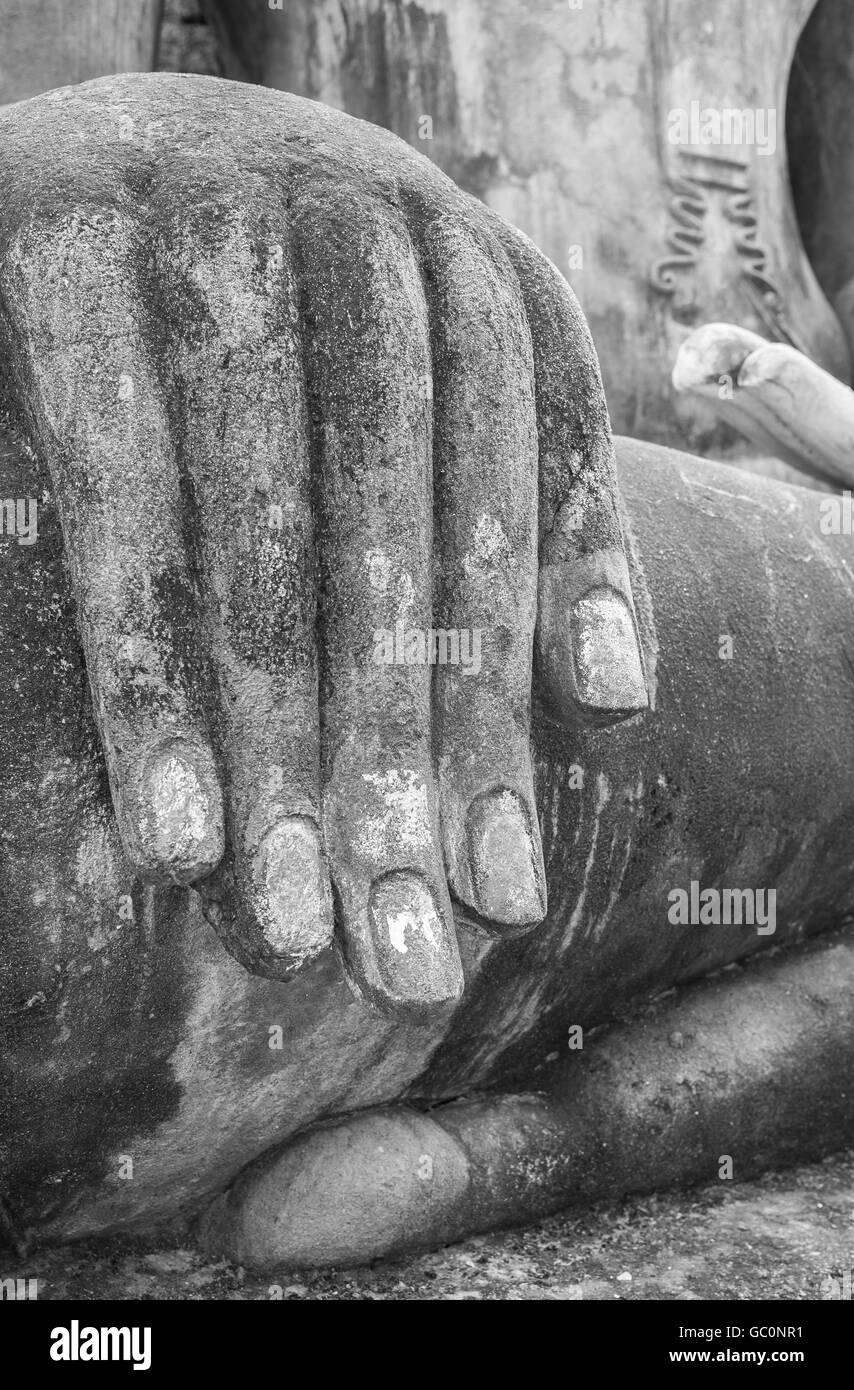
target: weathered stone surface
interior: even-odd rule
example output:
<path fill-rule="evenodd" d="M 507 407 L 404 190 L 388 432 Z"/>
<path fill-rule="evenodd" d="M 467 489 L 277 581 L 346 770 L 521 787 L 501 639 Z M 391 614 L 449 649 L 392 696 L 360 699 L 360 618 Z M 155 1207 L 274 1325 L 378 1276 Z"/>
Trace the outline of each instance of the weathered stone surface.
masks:
<path fill-rule="evenodd" d="M 255 1158 L 319 1121 L 405 1099 L 427 1103 L 527 1078 L 573 1027 L 607 1022 L 630 1000 L 837 924 L 853 910 L 849 839 L 854 812 L 854 717 L 843 631 L 850 615 L 849 539 L 819 532 L 819 497 L 629 440 L 617 443 L 630 540 L 624 549 L 607 420 L 595 358 L 576 303 L 534 249 L 389 135 L 291 97 L 199 79 L 123 78 L 54 94 L 0 115 L 2 496 L 40 499 L 38 545 L 5 544 L 0 602 L 0 722 L 7 754 L 0 767 L 5 822 L 0 995 L 4 1024 L 0 1189 L 13 1227 L 60 1238 L 193 1214 Z M 224 792 L 226 861 L 193 889 L 170 864 L 146 865 L 120 820 L 126 749 L 156 747 L 162 726 L 208 745 Z M 376 613 L 393 629 L 400 583 L 428 622 L 432 564 L 457 601 L 471 554 L 473 581 L 504 624 L 517 579 L 527 644 L 508 630 L 508 674 L 472 700 L 459 673 L 437 705 L 411 665 L 386 687 L 368 666 Z M 529 689 L 538 540 L 540 622 L 556 631 L 596 553 L 639 634 L 650 710 L 602 728 L 551 648 L 541 649 Z M 394 870 L 445 870 L 454 886 L 460 973 L 454 979 L 447 886 L 432 884 L 447 929 L 439 998 L 413 997 L 390 1019 L 353 995 L 341 964 L 370 997 L 368 888 Z M 453 862 L 471 828 L 461 816 L 439 831 L 441 795 L 483 792 L 484 767 L 517 798 L 539 843 L 547 915 L 534 932 L 499 878 Z M 479 382 L 460 372 L 458 326 L 433 370 L 434 399 L 419 380 L 435 346 L 425 330 L 448 281 L 438 259 L 449 238 L 472 277 L 471 319 L 491 293 L 493 338 L 475 325 Z M 517 392 L 518 416 L 496 415 L 525 456 L 505 459 L 494 435 L 482 514 L 468 492 L 437 493 L 436 542 L 430 534 L 428 431 L 451 478 L 486 409 L 485 371 L 498 405 Z M 692 882 L 778 891 L 776 930 L 672 925 L 667 894 Z M 395 857 L 412 823 L 408 779 L 373 782 L 413 747 L 425 767 L 427 839 Z M 324 893 L 314 874 L 312 824 L 330 845 L 339 946 L 323 935 Z M 451 504 L 474 526 L 495 507 L 509 544 L 454 530 Z M 509 813 L 489 842 L 518 861 L 518 817 Z M 432 773 L 449 750 L 473 761 Z M 455 607 L 455 621 L 477 627 L 477 610 Z M 377 763 L 358 766 L 360 742 Z"/>
<path fill-rule="evenodd" d="M 854 392 L 788 344 L 772 343 L 732 324 L 709 324 L 690 335 L 681 347 L 672 375 L 676 391 L 708 402 L 717 415 L 758 446 L 790 464 L 805 477 L 832 491 L 854 484 Z"/>
<path fill-rule="evenodd" d="M 817 496 L 757 482 L 718 466 L 621 442 L 621 476 L 657 613 L 661 646 L 657 708 L 646 726 L 567 739 L 542 722 L 536 725 L 537 773 L 551 904 L 544 930 L 520 940 L 490 937 L 456 912 L 468 989 L 453 1018 L 418 1027 L 381 1020 L 352 997 L 330 952 L 288 984 L 253 977 L 227 955 L 202 919 L 196 895 L 144 890 L 133 922 L 120 922 L 115 908 L 123 883 L 110 880 L 105 847 L 116 844 L 94 754 L 91 785 L 80 784 L 74 821 L 66 819 L 79 746 L 68 740 L 65 779 L 57 785 L 54 750 L 62 728 L 62 699 L 48 703 L 34 746 L 46 750 L 42 763 L 19 741 L 17 765 L 8 764 L 3 789 L 19 827 L 10 872 L 31 937 L 4 946 L 4 991 L 10 1029 L 4 1061 L 4 1185 L 21 1225 L 60 1236 L 153 1222 L 193 1211 L 256 1156 L 319 1119 L 409 1096 L 427 1101 L 533 1076 L 547 1053 L 565 1045 L 568 1026 L 603 1023 L 630 999 L 708 971 L 763 945 L 754 930 L 670 926 L 666 916 L 668 890 L 689 882 L 777 885 L 780 897 L 775 946 L 832 924 L 852 911 L 849 853 L 854 741 L 844 653 L 835 639 L 849 604 L 842 543 L 817 535 Z M 46 675 L 54 655 L 12 665 L 16 713 Z M 738 664 L 717 664 L 722 613 L 736 633 Z M 40 891 L 48 852 L 56 887 L 37 913 L 26 899 Z M 133 1157 L 133 1180 L 122 1180 L 122 1155 Z M 584 787 L 572 788 L 571 766 L 584 768 Z M 64 938 L 51 943 L 54 922 L 62 922 Z M 43 830 L 33 833 L 33 806 Z M 59 784 L 62 804 L 48 799 Z"/>
<path fill-rule="evenodd" d="M 216 1204 L 203 1222 L 202 1247 L 217 1254 L 225 1252 L 250 1268 L 284 1265 L 306 1268 L 367 1263 L 381 1254 L 402 1249 L 436 1240 L 459 1223 L 458 1210 L 470 1189 L 470 1159 L 465 1147 L 432 1118 L 411 1110 L 369 1112 L 309 1133 L 266 1165 L 243 1175 L 228 1196 Z"/>
<path fill-rule="evenodd" d="M 3 196 L 0 210 L 10 429 L 24 432 L 48 472 L 63 523 L 94 705 L 123 846 L 142 881 L 181 884 L 204 878 L 208 913 L 231 950 L 249 968 L 281 978 L 330 947 L 333 932 L 331 878 L 342 926 L 340 945 L 351 981 L 373 1001 L 416 1017 L 459 996 L 462 979 L 447 890 L 494 923 L 513 927 L 543 920 L 546 899 L 528 734 L 538 573 L 537 544 L 571 508 L 571 539 L 555 535 L 543 549 L 542 577 L 555 613 L 584 599 L 569 628 L 580 685 L 562 701 L 562 717 L 609 724 L 647 706 L 601 381 L 587 330 L 567 286 L 534 248 L 392 136 L 292 98 L 212 81 L 164 77 L 114 79 L 12 107 L 2 119 Z M 510 893 L 494 888 L 504 840 L 491 841 L 471 810 L 496 793 L 517 806 L 515 863 L 528 874 Z M 477 637 L 477 671 L 445 659 L 433 673 L 433 650 L 377 661 L 377 636 L 406 629 L 423 643 Z M 546 643 L 541 659 L 557 690 L 567 651 Z M 612 668 L 620 700 L 601 681 L 583 682 L 588 665 Z M 600 615 L 617 602 L 627 618 L 618 640 Z"/>
<path fill-rule="evenodd" d="M 429 0 L 291 0 L 277 7 L 264 0 L 208 0 L 204 26 L 196 0 L 168 3 L 155 61 L 174 70 L 220 73 L 314 97 L 392 129 L 527 232 L 572 280 L 592 323 L 616 427 L 643 437 L 715 451 L 744 449 L 696 402 L 674 400 L 667 386 L 668 371 L 686 331 L 718 317 L 795 345 L 847 380 L 847 349 L 812 272 L 851 338 L 849 209 L 854 188 L 847 134 L 852 101 L 848 0 L 718 0 L 701 10 L 649 0 L 632 8 L 621 0 L 584 7 L 513 0 Z M 155 60 L 156 6 L 121 7 L 112 0 L 76 0 L 71 24 L 60 0 L 27 5 L 3 0 L 0 24 L 15 63 L 0 69 L 0 104 L 65 82 L 112 71 L 147 70 Z M 774 117 L 773 146 L 669 144 L 672 113 L 693 108 Z M 200 29 L 208 35 L 200 49 L 185 36 Z"/>
<path fill-rule="evenodd" d="M 300 93 L 387 126 L 431 157 L 456 180 L 521 227 L 569 278 L 589 318 L 616 430 L 670 445 L 732 451 L 734 441 L 694 402 L 673 399 L 668 376 L 682 339 L 703 322 L 723 320 L 792 344 L 845 381 L 850 370 L 846 342 L 802 247 L 790 190 L 786 143 L 787 93 L 799 37 L 810 20 L 794 84 L 792 122 L 800 201 L 824 292 L 834 294 L 848 278 L 850 208 L 850 14 L 846 0 L 705 0 L 703 5 L 599 0 L 579 6 L 530 0 L 292 0 L 277 9 L 263 0 L 217 0 L 208 9 L 219 31 L 226 74 Z M 688 119 L 692 111 L 761 113 L 757 140 L 708 143 Z M 689 127 L 684 144 L 671 143 L 672 112 L 684 111 Z"/>
<path fill-rule="evenodd" d="M 156 59 L 162 0 L 90 0 L 0 0 L 0 107 L 54 88 L 119 72 L 151 69 Z"/>
<path fill-rule="evenodd" d="M 703 983 L 598 1036 L 582 1051 L 565 1053 L 539 1072 L 537 1094 L 496 1096 L 442 1107 L 425 1116 L 398 1108 L 354 1116 L 311 1131 L 242 1175 L 229 1194 L 214 1203 L 200 1230 L 203 1249 L 251 1268 L 349 1266 L 540 1217 L 569 1204 L 718 1178 L 740 1181 L 795 1157 L 816 1156 L 854 1136 L 854 1043 L 854 943 L 849 932 L 835 941 Z"/>

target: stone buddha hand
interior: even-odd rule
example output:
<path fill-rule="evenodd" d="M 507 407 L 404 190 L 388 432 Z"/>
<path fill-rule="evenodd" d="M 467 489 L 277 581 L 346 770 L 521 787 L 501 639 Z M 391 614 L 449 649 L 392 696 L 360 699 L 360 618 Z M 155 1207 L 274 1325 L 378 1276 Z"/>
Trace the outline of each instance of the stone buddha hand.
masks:
<path fill-rule="evenodd" d="M 42 646 L 5 692 L 5 735 L 23 746 L 28 717 L 52 702 L 37 791 L 15 796 L 16 841 L 38 860 L 85 783 L 89 877 L 116 873 L 120 898 L 139 885 L 196 886 L 225 945 L 251 972 L 286 979 L 337 939 L 349 980 L 382 1009 L 418 1016 L 459 997 L 463 981 L 449 900 L 496 930 L 532 927 L 546 915 L 546 892 L 529 746 L 533 665 L 539 701 L 555 721 L 592 727 L 622 720 L 647 706 L 647 690 L 622 531 L 610 436 L 595 354 L 571 290 L 533 245 L 392 135 L 297 98 L 208 79 L 164 76 L 105 79 L 6 108 L 0 117 L 0 286 L 5 495 L 38 498 L 42 530 L 34 547 L 7 546 L 6 621 Z M 57 906 L 38 889 L 20 898 L 21 921 Z"/>

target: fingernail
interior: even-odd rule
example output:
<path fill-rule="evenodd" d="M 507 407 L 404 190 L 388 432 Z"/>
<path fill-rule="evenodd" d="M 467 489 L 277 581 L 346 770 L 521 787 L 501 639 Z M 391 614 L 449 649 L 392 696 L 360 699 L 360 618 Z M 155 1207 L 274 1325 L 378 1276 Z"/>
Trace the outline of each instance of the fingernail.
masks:
<path fill-rule="evenodd" d="M 624 598 L 613 590 L 604 588 L 590 591 L 574 603 L 570 619 L 573 664 L 578 696 L 582 704 L 606 711 L 635 711 L 647 708 L 648 698 L 644 672 L 633 617 Z"/>
<path fill-rule="evenodd" d="M 211 871 L 220 860 L 224 849 L 224 825 L 222 797 L 213 760 L 209 752 L 182 742 L 176 742 L 153 754 L 144 766 L 137 785 L 137 856 L 142 870 L 163 875 L 173 883 L 187 883 Z"/>
<path fill-rule="evenodd" d="M 263 837 L 254 861 L 255 907 L 266 945 L 277 956 L 289 958 L 297 969 L 332 944 L 334 924 L 330 886 L 317 827 L 307 817 L 293 816 L 277 821 Z"/>
<path fill-rule="evenodd" d="M 441 912 L 428 885 L 420 875 L 409 871 L 396 871 L 375 881 L 371 888 L 368 905 L 368 936 L 365 941 L 352 940 L 348 943 L 355 981 L 381 1008 L 415 1017 L 430 1015 L 437 1007 L 456 1001 L 462 995 L 464 979 L 451 917 Z"/>
<path fill-rule="evenodd" d="M 468 813 L 468 840 L 471 880 L 476 899 L 476 906 L 481 915 L 497 923 L 516 926 L 532 924 L 543 920 L 546 910 L 545 878 L 539 834 L 532 834 L 525 808 L 516 794 L 508 790 L 500 790 L 475 799 Z"/>

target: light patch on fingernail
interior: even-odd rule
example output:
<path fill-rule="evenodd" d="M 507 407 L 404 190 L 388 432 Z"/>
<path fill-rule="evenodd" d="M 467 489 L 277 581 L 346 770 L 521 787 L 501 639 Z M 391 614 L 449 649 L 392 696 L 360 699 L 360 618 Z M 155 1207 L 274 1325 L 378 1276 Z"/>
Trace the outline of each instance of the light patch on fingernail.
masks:
<path fill-rule="evenodd" d="M 259 914 L 265 939 L 269 947 L 278 954 L 292 956 L 299 964 L 313 957 L 328 945 L 332 938 L 333 920 L 328 878 L 316 826 L 308 818 L 293 816 L 284 818 L 271 828 L 262 842 L 255 865 L 255 877 L 260 891 Z"/>
<path fill-rule="evenodd" d="M 407 926 L 411 927 L 415 926 L 413 914 L 409 912 L 388 914 L 386 918 L 390 941 L 393 948 L 402 954 L 406 953 L 407 949 L 405 935 Z"/>
<path fill-rule="evenodd" d="M 546 909 L 544 875 L 539 837 L 529 824 L 528 817 L 520 798 L 512 791 L 503 788 L 476 799 L 470 808 L 468 818 L 468 833 L 470 869 L 478 909 L 484 917 L 505 925 L 526 925 L 542 919 Z"/>
<path fill-rule="evenodd" d="M 191 876 L 215 865 L 223 851 L 222 810 L 216 774 L 211 762 L 207 779 L 196 765 L 196 758 L 206 756 L 202 753 L 182 753 L 174 747 L 156 754 L 149 760 L 141 779 L 139 789 L 139 822 L 143 859 L 173 873 L 178 881 L 187 875 Z"/>
<path fill-rule="evenodd" d="M 174 858 L 186 858 L 205 837 L 207 828 L 208 798 L 194 768 L 185 760 L 175 755 L 170 755 L 152 769 L 148 779 L 150 802 L 155 832 L 160 838 L 174 837 Z"/>
<path fill-rule="evenodd" d="M 372 883 L 368 904 L 369 933 L 365 937 L 357 933 L 347 939 L 348 958 L 358 977 L 368 985 L 375 1000 L 389 1006 L 428 1011 L 436 1005 L 459 998 L 463 985 L 462 970 L 449 908 L 447 919 L 442 915 L 434 892 L 422 874 L 407 869 L 390 873 Z"/>
<path fill-rule="evenodd" d="M 426 938 L 433 949 L 438 949 L 439 941 L 434 925 L 439 928 L 439 921 L 431 900 L 426 906 L 422 903 L 418 911 L 407 909 L 397 913 L 389 913 L 386 918 L 391 946 L 400 953 L 406 953 L 408 948 L 406 942 L 406 932 L 421 933 Z"/>
<path fill-rule="evenodd" d="M 574 604 L 571 619 L 575 673 L 580 699 L 586 704 L 603 710 L 647 708 L 648 699 L 640 652 L 632 616 L 624 597 L 612 591 L 603 589 L 587 594 Z"/>

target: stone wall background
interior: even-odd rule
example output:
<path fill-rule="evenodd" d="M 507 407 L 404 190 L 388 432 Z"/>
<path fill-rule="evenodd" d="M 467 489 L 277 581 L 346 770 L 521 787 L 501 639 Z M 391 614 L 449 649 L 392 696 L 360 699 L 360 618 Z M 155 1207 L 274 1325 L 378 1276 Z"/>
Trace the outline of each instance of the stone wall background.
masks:
<path fill-rule="evenodd" d="M 219 42 L 205 15 L 200 0 L 165 0 L 156 67 L 160 71 L 185 72 L 199 75 L 222 76 L 224 69 Z"/>
<path fill-rule="evenodd" d="M 786 464 L 763 458 L 695 399 L 675 398 L 669 377 L 679 346 L 690 331 L 708 321 L 727 321 L 797 347 L 847 383 L 854 335 L 854 248 L 847 231 L 854 190 L 847 112 L 854 112 L 854 26 L 849 0 L 711 0 L 702 7 L 669 4 L 666 0 L 590 0 L 571 7 L 560 0 L 285 0 L 278 11 L 257 0 L 166 0 L 158 60 L 160 69 L 217 75 L 289 89 L 390 128 L 530 235 L 568 278 L 588 318 L 600 360 L 615 431 L 719 457 L 779 477 L 802 481 Z M 691 166 L 665 140 L 668 108 L 689 104 L 689 98 L 716 105 L 775 108 L 778 153 L 769 160 L 746 149 L 730 151 L 745 163 L 735 179 L 748 195 L 734 216 L 722 191 L 704 183 L 709 168 Z M 705 206 L 697 255 L 672 261 L 673 237 L 683 232 L 676 196 L 686 173 L 701 180 L 693 192 Z M 793 159 L 790 197 L 786 141 Z M 656 285 L 656 267 L 673 288 Z"/>

